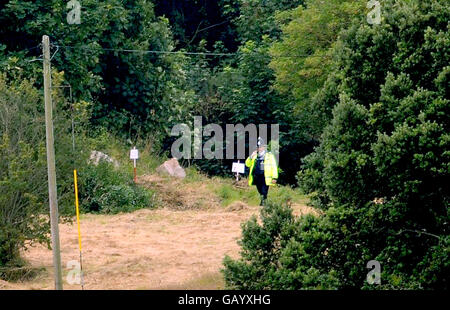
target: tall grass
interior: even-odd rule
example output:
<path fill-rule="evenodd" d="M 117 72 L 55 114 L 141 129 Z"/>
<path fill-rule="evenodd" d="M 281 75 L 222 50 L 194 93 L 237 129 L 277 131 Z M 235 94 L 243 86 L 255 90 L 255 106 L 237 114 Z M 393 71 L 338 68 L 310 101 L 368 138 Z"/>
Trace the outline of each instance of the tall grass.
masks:
<path fill-rule="evenodd" d="M 216 181 L 211 183 L 210 186 L 211 190 L 218 195 L 221 200 L 223 206 L 227 206 L 236 201 L 241 201 L 250 205 L 259 205 L 260 201 L 260 196 L 255 186 L 243 188 L 234 186 L 231 180 L 226 180 L 217 178 Z M 269 190 L 268 199 L 275 202 L 284 204 L 288 202 L 305 204 L 308 199 L 297 189 L 295 189 L 288 186 L 280 186 L 271 186 Z"/>

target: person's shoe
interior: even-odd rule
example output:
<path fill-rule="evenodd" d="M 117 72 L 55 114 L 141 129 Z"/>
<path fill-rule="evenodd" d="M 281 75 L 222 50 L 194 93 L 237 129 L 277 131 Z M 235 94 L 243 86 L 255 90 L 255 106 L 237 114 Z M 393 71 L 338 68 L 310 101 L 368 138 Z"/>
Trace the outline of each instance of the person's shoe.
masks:
<path fill-rule="evenodd" d="M 260 206 L 265 206 L 265 200 L 266 199 L 262 198 L 260 204 Z"/>

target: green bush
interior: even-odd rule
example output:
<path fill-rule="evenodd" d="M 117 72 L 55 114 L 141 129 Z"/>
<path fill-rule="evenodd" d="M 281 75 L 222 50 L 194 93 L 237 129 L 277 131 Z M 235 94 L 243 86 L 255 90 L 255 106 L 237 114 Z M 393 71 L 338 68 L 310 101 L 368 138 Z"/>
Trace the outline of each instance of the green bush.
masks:
<path fill-rule="evenodd" d="M 448 39 L 448 6 L 438 1 L 419 3 L 415 1 L 394 5 L 395 1 L 387 1 L 384 6 L 384 21 L 378 26 L 373 27 L 363 24 L 355 24 L 343 33 L 335 51 L 337 59 L 336 68 L 343 78 L 339 86 L 340 94 L 333 111 L 331 124 L 324 131 L 321 144 L 314 154 L 305 159 L 304 169 L 299 175 L 299 185 L 314 197 L 316 204 L 326 210 L 340 210 L 344 206 L 353 212 L 343 214 L 361 214 L 353 219 L 349 216 L 347 228 L 353 235 L 361 237 L 358 250 L 353 246 L 346 250 L 347 265 L 361 266 L 357 274 L 350 268 L 340 275 L 341 286 L 373 288 L 356 275 L 364 274 L 359 250 L 364 251 L 366 260 L 375 259 L 381 263 L 383 288 L 448 288 L 448 281 L 445 275 L 449 273 L 448 252 L 449 195 L 446 186 L 450 181 L 449 166 L 449 109 L 448 84 L 444 88 L 442 82 L 448 80 Z M 333 102 L 332 98 L 323 98 L 323 102 Z M 345 267 L 344 261 L 337 266 Z M 335 224 L 342 225 L 339 219 Z"/>
<path fill-rule="evenodd" d="M 376 289 L 448 289 L 450 269 L 449 253 L 450 247 L 449 227 L 450 141 L 449 137 L 450 103 L 448 92 L 450 32 L 448 26 L 450 7 L 442 1 L 392 1 L 383 3 L 383 22 L 379 25 L 368 25 L 365 20 L 356 22 L 341 34 L 333 52 L 335 57 L 334 72 L 324 86 L 325 90 L 337 81 L 332 77 L 341 76 L 334 93 L 322 93 L 323 97 L 317 103 L 322 105 L 333 104 L 330 124 L 324 130 L 321 143 L 314 153 L 305 159 L 303 170 L 299 175 L 299 184 L 304 191 L 313 195 L 314 203 L 325 211 L 319 218 L 303 217 L 295 220 L 287 209 L 279 205 L 271 206 L 272 210 L 263 209 L 261 227 L 254 218 L 243 226 L 242 259 L 237 261 L 226 259 L 224 272 L 227 285 L 232 288 L 266 289 L 345 288 Z M 381 285 L 368 284 L 366 263 L 375 259 L 381 264 Z"/>
<path fill-rule="evenodd" d="M 45 172 L 45 151 L 41 146 L 34 152 L 30 145 L 23 142 L 19 142 L 19 146 L 14 153 L 7 135 L 3 134 L 3 141 L 0 141 L 0 157 L 2 160 L 0 166 L 0 268 L 14 262 L 19 261 L 19 250 L 24 247 L 26 240 L 43 242 L 47 240 L 47 235 L 49 227 L 49 223 L 43 218 L 39 216 L 45 212 L 44 204 L 45 198 L 42 197 L 46 188 L 45 179 L 41 178 L 46 176 Z M 43 185 L 39 184 L 43 181 Z"/>
<path fill-rule="evenodd" d="M 49 233 L 50 229 L 48 204 L 47 167 L 46 157 L 44 112 L 41 93 L 34 85 L 34 81 L 24 79 L 17 57 L 11 57 L 6 61 L 7 65 L 0 72 L 0 223 L 0 276 L 9 279 L 20 278 L 23 273 L 31 275 L 20 256 L 20 250 L 35 242 L 49 244 Z M 53 82 L 54 87 L 53 100 L 58 109 L 54 109 L 55 154 L 56 158 L 58 202 L 59 212 L 62 220 L 67 220 L 69 215 L 73 215 L 73 187 L 72 170 L 74 165 L 86 157 L 81 153 L 75 157 L 72 151 L 70 128 L 71 124 L 66 103 L 59 87 L 63 74 L 56 72 L 52 72 Z M 77 110 L 72 114 L 80 125 L 85 118 L 79 115 Z"/>
<path fill-rule="evenodd" d="M 328 264 L 326 253 L 327 245 L 331 238 L 331 233 L 326 231 L 325 227 L 327 222 L 309 215 L 299 219 L 294 217 L 290 206 L 269 202 L 261 211 L 261 226 L 255 217 L 243 225 L 242 239 L 238 242 L 242 246 L 241 259 L 233 260 L 227 255 L 224 260 L 225 267 L 222 271 L 224 275 L 227 287 L 231 289 L 248 289 L 252 290 L 271 289 L 330 289 L 338 287 L 338 280 L 337 271 L 331 267 L 325 268 Z"/>
<path fill-rule="evenodd" d="M 103 194 L 100 198 L 101 209 L 103 213 L 110 213 L 127 212 L 142 208 L 148 207 L 152 207 L 152 194 L 148 190 L 132 185 L 128 184 L 122 185 L 113 185 L 108 187 L 108 191 Z"/>
<path fill-rule="evenodd" d="M 234 260 L 225 256 L 223 272 L 227 288 L 256 290 L 267 289 L 337 289 L 350 288 L 373 289 L 421 289 L 425 288 L 444 289 L 448 287 L 447 276 L 450 265 L 448 251 L 450 245 L 448 237 L 441 238 L 425 232 L 409 230 L 398 231 L 381 226 L 386 224 L 383 218 L 389 212 L 384 205 L 373 205 L 369 208 L 354 209 L 345 205 L 337 208 L 331 206 L 322 217 L 315 217 L 311 215 L 295 218 L 289 206 L 270 203 L 261 210 L 261 225 L 255 217 L 243 224 L 242 238 L 239 242 L 242 249 L 240 259 Z M 369 270 L 365 265 L 374 258 L 381 263 L 381 285 L 369 285 L 366 280 Z"/>
<path fill-rule="evenodd" d="M 100 161 L 98 165 L 88 165 L 79 172 L 79 192 L 80 206 L 82 211 L 87 212 L 112 213 L 127 212 L 135 210 L 154 206 L 154 193 L 147 189 L 142 188 L 134 184 L 133 180 L 131 175 L 114 168 L 113 164 L 105 161 Z"/>

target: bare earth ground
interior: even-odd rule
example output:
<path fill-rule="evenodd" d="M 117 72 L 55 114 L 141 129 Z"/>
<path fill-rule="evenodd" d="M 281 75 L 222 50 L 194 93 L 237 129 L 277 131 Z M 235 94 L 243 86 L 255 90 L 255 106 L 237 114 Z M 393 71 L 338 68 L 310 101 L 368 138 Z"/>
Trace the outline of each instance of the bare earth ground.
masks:
<path fill-rule="evenodd" d="M 161 209 L 151 210 L 145 209 L 130 213 L 114 215 L 98 215 L 88 214 L 82 216 L 81 225 L 83 248 L 83 264 L 85 289 L 223 289 L 223 282 L 220 272 L 224 255 L 238 258 L 240 249 L 237 242 L 241 234 L 241 223 L 247 220 L 253 215 L 258 215 L 260 207 L 247 205 L 241 202 L 236 202 L 227 207 L 220 206 L 218 199 L 200 185 L 185 184 L 174 180 L 170 183 L 177 182 L 175 189 L 171 183 L 172 197 L 177 203 L 174 208 L 165 207 Z M 16 283 L 0 281 L 0 289 L 53 289 L 52 251 L 40 245 L 31 248 L 22 255 L 33 267 L 44 267 L 45 271 L 41 272 L 34 280 Z M 81 289 L 80 285 L 69 285 L 66 280 L 68 261 L 79 259 L 77 228 L 75 224 L 60 224 L 61 255 L 63 264 L 65 289 Z M 146 176 L 139 179 L 143 185 L 152 183 L 167 184 L 156 176 Z M 312 208 L 300 205 L 293 205 L 294 212 L 298 214 L 314 212 Z M 205 200 L 208 207 L 191 205 L 198 198 Z M 189 204 L 189 208 L 182 207 Z"/>

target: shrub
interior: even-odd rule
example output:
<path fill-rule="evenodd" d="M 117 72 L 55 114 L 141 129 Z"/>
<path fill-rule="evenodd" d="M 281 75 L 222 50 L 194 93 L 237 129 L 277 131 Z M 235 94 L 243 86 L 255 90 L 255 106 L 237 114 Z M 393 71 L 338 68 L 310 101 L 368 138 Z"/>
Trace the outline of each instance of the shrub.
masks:
<path fill-rule="evenodd" d="M 243 226 L 242 259 L 236 261 L 226 258 L 224 274 L 228 286 L 232 288 L 270 289 L 281 288 L 294 289 L 317 288 L 406 289 L 448 289 L 450 269 L 449 256 L 449 197 L 448 186 L 450 180 L 449 157 L 450 152 L 448 78 L 449 6 L 440 1 L 392 1 L 383 2 L 383 22 L 376 26 L 356 22 L 341 34 L 333 52 L 336 60 L 334 74 L 343 77 L 336 88 L 339 94 L 323 95 L 322 105 L 334 102 L 332 120 L 323 132 L 321 144 L 314 153 L 305 159 L 304 170 L 299 175 L 299 184 L 305 191 L 314 195 L 314 202 L 326 211 L 320 218 L 306 217 L 294 219 L 285 206 L 273 205 L 262 211 L 262 227 L 253 219 Z M 375 259 L 381 264 L 381 285 L 369 285 L 366 280 L 367 272 L 366 263 Z"/>
<path fill-rule="evenodd" d="M 0 73 L 0 223 L 0 268 L 4 276 L 10 278 L 11 273 L 4 270 L 17 270 L 24 267 L 19 254 L 26 244 L 37 242 L 49 244 L 49 232 L 47 170 L 45 142 L 45 135 L 44 112 L 42 106 L 42 98 L 38 90 L 33 85 L 33 81 L 28 80 L 11 70 L 6 73 Z M 56 158 L 59 214 L 66 220 L 69 206 L 73 209 L 72 179 L 64 176 L 71 175 L 71 167 L 84 156 L 72 157 L 69 131 L 70 119 L 66 117 L 63 104 L 63 109 L 55 111 L 54 121 L 56 152 Z M 54 71 L 54 85 L 58 86 L 62 75 Z M 61 103 L 61 96 L 56 90 L 53 97 L 55 102 Z"/>
<path fill-rule="evenodd" d="M 355 24 L 343 33 L 335 51 L 337 57 L 336 70 L 344 79 L 336 89 L 340 89 L 340 96 L 336 99 L 331 122 L 322 135 L 322 141 L 315 153 L 305 159 L 304 169 L 299 175 L 299 185 L 307 192 L 313 194 L 316 204 L 326 210 L 339 210 L 345 207 L 353 212 L 342 214 L 345 218 L 354 212 L 359 212 L 360 216 L 346 219 L 350 222 L 346 227 L 352 234 L 361 238 L 357 243 L 368 259 L 376 259 L 381 263 L 385 285 L 381 288 L 448 288 L 446 277 L 450 267 L 445 260 L 448 256 L 449 215 L 448 206 L 450 198 L 446 186 L 450 181 L 449 168 L 449 106 L 448 87 L 443 87 L 443 81 L 448 81 L 448 43 L 448 6 L 438 1 L 430 1 L 426 3 L 415 1 L 399 3 L 390 0 L 384 4 L 384 20 L 377 28 L 362 24 Z M 368 288 L 367 283 L 362 282 L 349 269 L 340 275 L 340 284 Z M 352 245 L 347 251 L 347 265 L 362 266 L 358 252 Z M 323 98 L 329 103 L 332 98 Z M 337 266 L 346 266 L 337 261 Z"/>
<path fill-rule="evenodd" d="M 85 212 L 115 213 L 122 212 L 127 212 L 142 208 L 152 207 L 154 203 L 153 198 L 154 193 L 146 189 L 140 187 L 134 184 L 131 175 L 120 171 L 114 168 L 113 164 L 105 161 L 100 161 L 98 165 L 89 165 L 79 172 L 79 189 L 80 207 Z"/>
<path fill-rule="evenodd" d="M 325 254 L 331 234 L 322 228 L 327 223 L 310 215 L 304 217 L 300 220 L 295 218 L 290 207 L 282 204 L 275 204 L 270 200 L 261 211 L 261 226 L 257 221 L 256 217 L 251 218 L 248 222 L 243 224 L 242 238 L 238 243 L 242 246 L 241 259 L 235 261 L 226 255 L 224 262 L 225 267 L 222 271 L 224 275 L 227 287 L 231 289 L 248 289 L 252 290 L 271 289 L 297 289 L 301 288 L 318 289 L 331 289 L 338 286 L 337 272 L 332 268 L 324 268 L 328 265 Z"/>
<path fill-rule="evenodd" d="M 248 289 L 252 290 L 271 289 L 337 289 L 350 288 L 373 289 L 414 289 L 425 288 L 444 289 L 448 287 L 447 275 L 449 270 L 449 238 L 436 236 L 425 232 L 409 230 L 398 231 L 384 226 L 389 209 L 382 205 L 373 205 L 369 208 L 354 209 L 347 206 L 331 207 L 322 217 L 315 217 L 311 215 L 295 218 L 289 206 L 270 203 L 261 210 L 261 225 L 255 217 L 243 224 L 242 238 L 239 242 L 242 249 L 240 259 L 234 260 L 225 256 L 223 272 L 228 289 Z M 369 285 L 366 280 L 368 270 L 365 265 L 374 258 L 381 263 L 381 285 Z"/>

